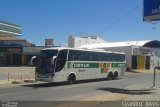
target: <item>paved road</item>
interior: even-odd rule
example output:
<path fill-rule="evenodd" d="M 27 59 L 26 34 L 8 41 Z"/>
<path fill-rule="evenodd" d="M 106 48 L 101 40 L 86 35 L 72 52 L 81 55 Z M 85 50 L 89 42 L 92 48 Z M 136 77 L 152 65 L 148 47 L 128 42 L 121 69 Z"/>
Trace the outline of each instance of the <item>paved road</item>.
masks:
<path fill-rule="evenodd" d="M 54 84 L 46 83 L 42 84 L 26 85 L 15 87 L 6 87 L 0 88 L 0 101 L 88 101 L 85 99 L 89 99 L 97 96 L 98 95 L 108 95 L 110 96 L 115 93 L 127 94 L 129 90 L 137 90 L 141 89 L 141 86 L 144 85 L 148 87 L 148 88 L 152 86 L 153 76 L 153 74 L 152 74 L 136 73 L 138 74 L 128 75 L 123 79 L 114 80 L 110 81 L 99 81 L 80 83 L 72 85 L 67 85 L 62 83 L 58 84 Z M 160 74 L 157 74 L 157 76 L 156 81 L 160 81 L 160 77 L 159 79 Z M 41 103 L 37 103 L 40 104 L 42 106 L 43 104 Z M 33 104 L 35 103 L 31 103 L 35 106 L 37 106 Z M 117 97 L 119 96 L 114 96 Z"/>

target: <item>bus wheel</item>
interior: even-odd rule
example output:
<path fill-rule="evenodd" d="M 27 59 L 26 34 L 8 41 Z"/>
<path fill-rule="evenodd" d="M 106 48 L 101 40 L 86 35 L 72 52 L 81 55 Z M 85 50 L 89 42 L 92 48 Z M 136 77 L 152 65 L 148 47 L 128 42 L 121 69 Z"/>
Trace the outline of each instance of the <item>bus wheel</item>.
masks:
<path fill-rule="evenodd" d="M 114 80 L 115 79 L 113 73 L 111 71 L 108 75 L 108 79 L 110 80 Z"/>
<path fill-rule="evenodd" d="M 114 78 L 117 79 L 118 77 L 118 72 L 116 70 L 114 73 Z"/>
<path fill-rule="evenodd" d="M 70 74 L 68 78 L 68 84 L 74 84 L 76 80 L 76 78 L 75 74 Z"/>

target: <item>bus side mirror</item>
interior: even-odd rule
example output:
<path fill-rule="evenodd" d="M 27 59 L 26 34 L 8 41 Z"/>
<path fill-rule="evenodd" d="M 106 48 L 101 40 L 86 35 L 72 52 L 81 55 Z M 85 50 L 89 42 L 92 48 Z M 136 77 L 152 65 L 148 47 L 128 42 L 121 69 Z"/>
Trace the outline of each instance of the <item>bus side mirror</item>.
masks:
<path fill-rule="evenodd" d="M 51 60 L 51 65 L 53 65 L 55 60 L 57 57 L 58 56 L 53 56 Z"/>
<path fill-rule="evenodd" d="M 35 56 L 31 57 L 31 59 L 29 65 L 35 65 L 36 64 L 37 56 Z"/>

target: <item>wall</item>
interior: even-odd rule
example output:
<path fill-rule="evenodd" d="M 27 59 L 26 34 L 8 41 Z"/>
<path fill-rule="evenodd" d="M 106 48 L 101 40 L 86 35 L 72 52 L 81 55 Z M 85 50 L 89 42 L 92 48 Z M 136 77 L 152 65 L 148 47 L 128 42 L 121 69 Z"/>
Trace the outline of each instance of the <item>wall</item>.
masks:
<path fill-rule="evenodd" d="M 79 46 L 85 45 L 92 44 L 96 44 L 99 43 L 97 44 L 101 43 L 105 43 L 106 41 L 102 39 L 97 36 L 93 36 L 79 37 L 69 36 L 68 41 L 68 46 L 74 48 L 81 47 Z"/>

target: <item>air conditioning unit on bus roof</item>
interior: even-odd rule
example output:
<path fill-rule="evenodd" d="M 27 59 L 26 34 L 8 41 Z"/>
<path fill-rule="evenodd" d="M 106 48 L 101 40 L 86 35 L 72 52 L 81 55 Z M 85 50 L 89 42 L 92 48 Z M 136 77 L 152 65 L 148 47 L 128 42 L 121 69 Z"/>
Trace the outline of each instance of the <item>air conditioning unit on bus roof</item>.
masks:
<path fill-rule="evenodd" d="M 101 51 L 106 51 L 103 49 L 87 49 L 86 47 L 86 50 L 90 50 Z"/>

